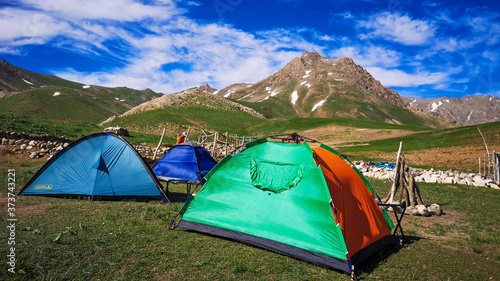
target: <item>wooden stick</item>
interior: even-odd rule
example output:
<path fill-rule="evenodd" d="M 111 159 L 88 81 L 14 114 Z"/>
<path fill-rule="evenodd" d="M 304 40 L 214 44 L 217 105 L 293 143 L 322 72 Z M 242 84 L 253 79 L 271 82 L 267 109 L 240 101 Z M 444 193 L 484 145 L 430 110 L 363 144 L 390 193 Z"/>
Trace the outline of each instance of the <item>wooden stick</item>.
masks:
<path fill-rule="evenodd" d="M 479 128 L 480 127 L 476 127 L 478 128 L 478 132 L 479 131 L 485 145 L 487 153 L 489 154 L 488 147 L 485 140 L 483 135 Z"/>
<path fill-rule="evenodd" d="M 414 186 L 417 202 L 420 205 L 425 205 L 424 201 L 421 194 L 420 190 L 416 182 L 414 180 Z"/>
<path fill-rule="evenodd" d="M 218 157 L 217 143 L 218 139 L 218 134 L 219 136 L 218 132 L 215 132 L 214 135 L 213 147 L 212 150 L 213 148 L 212 154 L 216 157 Z"/>
<path fill-rule="evenodd" d="M 487 170 L 486 169 L 486 155 L 484 155 L 484 159 L 483 164 L 484 168 L 483 169 L 484 173 L 483 171 L 484 175 L 482 176 L 486 177 Z"/>
<path fill-rule="evenodd" d="M 402 204 L 403 194 L 406 189 L 404 184 L 404 180 L 405 172 L 406 160 L 404 159 L 404 155 L 405 154 L 401 153 L 401 162 L 402 162 L 400 167 L 401 167 L 399 175 L 399 184 L 401 188 L 400 193 L 399 200 L 399 204 Z"/>
<path fill-rule="evenodd" d="M 389 204 L 393 204 L 392 203 L 394 199 L 394 196 L 397 189 L 397 183 L 398 173 L 400 166 L 400 157 L 402 149 L 403 143 L 404 142 L 400 142 L 399 150 L 398 151 L 397 156 L 397 160 L 395 169 L 396 173 L 393 183 L 391 187 L 390 197 L 389 200 Z"/>
<path fill-rule="evenodd" d="M 412 174 L 410 172 L 409 177 L 409 184 L 408 188 L 409 206 L 411 207 L 415 207 L 415 194 L 414 190 L 415 188 L 414 183 L 414 179 Z"/>
<path fill-rule="evenodd" d="M 160 147 L 164 137 L 165 131 L 166 133 L 166 128 L 164 127 L 160 140 L 156 148 L 153 156 L 153 160 L 157 159 L 156 158 L 157 152 L 159 148 Z"/>
<path fill-rule="evenodd" d="M 226 135 L 225 150 L 225 156 L 229 155 L 228 154 L 228 150 L 229 138 L 229 133 L 227 130 Z"/>

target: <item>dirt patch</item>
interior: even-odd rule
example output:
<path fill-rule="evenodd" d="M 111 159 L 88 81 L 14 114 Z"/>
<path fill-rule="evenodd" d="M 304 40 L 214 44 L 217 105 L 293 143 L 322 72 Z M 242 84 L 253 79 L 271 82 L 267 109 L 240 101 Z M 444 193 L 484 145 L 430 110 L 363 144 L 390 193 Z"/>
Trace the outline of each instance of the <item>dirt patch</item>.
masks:
<path fill-rule="evenodd" d="M 426 239 L 432 239 L 444 241 L 463 237 L 463 233 L 458 231 L 454 226 L 460 224 L 464 221 L 461 214 L 455 211 L 445 211 L 443 215 L 439 216 L 424 217 L 420 216 L 405 215 L 402 221 L 403 230 L 408 236 L 413 236 L 415 232 L 417 236 Z M 389 212 L 391 219 L 393 219 L 393 214 Z"/>
<path fill-rule="evenodd" d="M 0 147 L 0 169 L 5 170 L 11 168 L 16 169 L 16 173 L 31 168 L 29 167 L 37 166 L 47 161 L 48 155 L 41 158 L 34 159 L 30 158 L 30 153 L 25 151 L 21 154 L 17 153 L 13 153 L 14 148 L 20 148 L 17 146 Z"/>
<path fill-rule="evenodd" d="M 466 147 L 459 147 L 437 148 L 404 152 L 407 160 L 410 166 L 417 166 L 436 167 L 442 169 L 450 169 L 464 171 L 478 171 L 478 158 L 484 158 L 485 154 L 485 150 L 484 146 L 468 146 Z M 366 152 L 352 153 L 352 155 L 361 157 L 367 160 L 371 158 L 388 160 L 390 162 L 394 162 L 397 156 L 397 151 L 389 153 L 385 152 Z M 490 151 L 500 151 L 500 146 L 489 146 Z"/>
<path fill-rule="evenodd" d="M 393 138 L 409 135 L 415 133 L 414 131 L 381 129 L 374 129 L 356 128 L 344 126 L 332 125 L 308 130 L 300 133 L 300 135 L 317 140 L 325 144 L 333 147 L 350 142 L 365 142 L 382 139 Z"/>
<path fill-rule="evenodd" d="M 11 201 L 10 203 L 14 204 L 14 210 L 15 218 L 21 218 L 29 215 L 36 214 L 41 214 L 45 212 L 51 205 L 47 200 L 40 200 L 40 198 L 22 197 L 15 197 L 15 201 Z M 0 206 L 1 210 L 7 212 L 8 208 L 8 204 L 9 202 L 7 193 L 2 192 L 0 195 Z M 6 213 L 6 217 L 10 214 Z M 13 206 L 11 205 L 9 207 Z"/>
<path fill-rule="evenodd" d="M 479 144 L 477 145 L 427 149 L 415 151 L 404 151 L 406 159 L 411 166 L 436 167 L 442 169 L 451 169 L 463 171 L 478 171 L 478 158 L 484 158 L 486 153 L 484 145 Z M 415 131 L 379 129 L 367 129 L 333 125 L 300 132 L 300 134 L 319 141 L 334 148 L 352 142 L 367 142 L 377 140 L 399 137 L 414 134 Z M 375 151 L 361 152 L 354 152 L 349 154 L 364 160 L 377 159 L 393 162 L 397 156 L 397 147 L 394 152 L 379 152 Z M 491 145 L 488 147 L 490 152 L 496 151 L 500 151 L 500 146 Z"/>

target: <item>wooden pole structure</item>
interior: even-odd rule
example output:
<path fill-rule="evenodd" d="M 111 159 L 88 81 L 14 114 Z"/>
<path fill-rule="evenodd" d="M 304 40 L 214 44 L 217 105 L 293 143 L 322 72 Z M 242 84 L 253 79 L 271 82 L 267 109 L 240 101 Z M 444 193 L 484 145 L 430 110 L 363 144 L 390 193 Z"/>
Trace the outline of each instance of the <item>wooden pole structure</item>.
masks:
<path fill-rule="evenodd" d="M 402 150 L 403 144 L 403 142 L 400 142 L 399 151 L 398 149 L 395 171 L 396 172 L 395 177 L 393 183 L 391 187 L 391 191 L 389 200 L 389 204 L 392 204 L 394 199 L 394 195 L 398 187 L 398 183 L 400 167 L 401 163 L 400 158 Z"/>
<path fill-rule="evenodd" d="M 164 127 L 160 140 L 156 148 L 153 156 L 153 160 L 157 159 L 156 158 L 157 152 L 159 148 L 160 147 L 164 137 L 165 131 L 166 133 L 166 128 Z"/>
<path fill-rule="evenodd" d="M 494 153 L 493 158 L 494 156 L 494 181 L 498 184 L 500 184 L 500 153 Z"/>
<path fill-rule="evenodd" d="M 489 154 L 488 146 L 487 145 L 483 135 L 479 128 L 480 127 L 476 127 L 478 128 L 478 132 L 479 131 L 485 145 L 487 153 Z"/>
<path fill-rule="evenodd" d="M 229 137 L 229 131 L 227 131 L 226 134 L 225 150 L 225 156 L 229 155 L 228 154 Z"/>
<path fill-rule="evenodd" d="M 484 173 L 483 171 L 484 175 L 482 176 L 484 177 L 488 176 L 485 174 L 487 173 L 486 166 L 486 156 L 484 153 L 483 168 Z"/>
<path fill-rule="evenodd" d="M 214 137 L 213 145 L 212 150 L 212 155 L 216 157 L 218 157 L 218 151 L 216 151 L 217 147 L 217 143 L 219 134 L 219 132 L 215 132 Z"/>

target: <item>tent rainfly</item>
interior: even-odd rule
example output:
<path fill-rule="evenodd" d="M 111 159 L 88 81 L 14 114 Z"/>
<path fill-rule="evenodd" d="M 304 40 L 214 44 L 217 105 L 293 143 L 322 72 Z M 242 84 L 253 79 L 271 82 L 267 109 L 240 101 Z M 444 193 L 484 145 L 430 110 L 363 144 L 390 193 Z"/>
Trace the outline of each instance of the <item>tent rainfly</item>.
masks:
<path fill-rule="evenodd" d="M 181 218 L 178 227 L 235 240 L 320 265 L 354 274 L 354 267 L 371 255 L 391 243 L 396 243 L 400 240 L 390 233 L 394 227 L 385 210 L 381 210 L 374 198 L 375 192 L 362 174 L 341 159 L 338 152 L 324 145 L 312 148 L 307 144 L 292 144 L 272 142 L 262 138 L 247 144 L 245 149 L 234 156 L 228 156 L 216 165 L 206 177 L 207 181 L 196 196 L 189 198 L 180 212 Z"/>
<path fill-rule="evenodd" d="M 157 162 L 153 168 L 153 171 L 159 179 L 163 179 L 167 181 L 171 179 L 180 180 L 189 180 L 195 182 L 201 181 L 202 177 L 212 169 L 217 163 L 210 154 L 210 153 L 201 146 L 192 142 L 184 142 L 173 147 Z"/>
<path fill-rule="evenodd" d="M 58 153 L 37 172 L 18 194 L 21 195 L 66 196 L 74 196 L 85 195 L 93 197 L 97 196 L 110 199 L 128 197 L 137 198 L 160 199 L 170 202 L 162 190 L 159 181 L 151 170 L 131 144 L 121 137 L 110 133 L 97 133 L 82 138 L 74 142 Z"/>

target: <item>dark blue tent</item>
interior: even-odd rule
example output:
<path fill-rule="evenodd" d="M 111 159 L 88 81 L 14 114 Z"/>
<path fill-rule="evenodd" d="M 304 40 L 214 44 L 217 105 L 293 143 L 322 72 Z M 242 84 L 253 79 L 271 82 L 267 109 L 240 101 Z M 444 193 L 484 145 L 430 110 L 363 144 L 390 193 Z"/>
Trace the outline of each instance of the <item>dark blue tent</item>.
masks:
<path fill-rule="evenodd" d="M 121 137 L 110 133 L 98 133 L 81 138 L 74 142 L 57 154 L 41 168 L 19 193 L 26 195 L 52 195 L 56 196 L 67 195 L 84 195 L 110 197 L 133 197 L 163 199 L 168 201 L 157 178 L 132 145 Z"/>
<path fill-rule="evenodd" d="M 202 181 L 203 176 L 214 167 L 217 163 L 210 154 L 209 152 L 199 145 L 192 142 L 186 142 L 177 145 L 170 149 L 156 164 L 153 168 L 153 171 L 158 178 L 168 181 L 171 180 L 180 180 L 198 182 Z"/>

